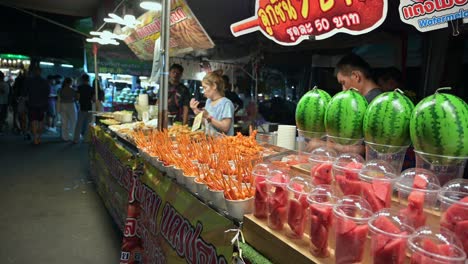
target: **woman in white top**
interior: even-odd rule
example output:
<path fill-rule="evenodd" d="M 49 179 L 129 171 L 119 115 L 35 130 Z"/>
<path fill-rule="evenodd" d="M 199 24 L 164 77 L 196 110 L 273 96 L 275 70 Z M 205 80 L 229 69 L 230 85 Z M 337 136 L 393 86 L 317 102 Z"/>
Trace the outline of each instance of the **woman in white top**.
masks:
<path fill-rule="evenodd" d="M 204 94 L 207 99 L 204 109 L 198 109 L 199 102 L 193 98 L 190 100 L 190 106 L 196 115 L 203 111 L 203 117 L 205 124 L 207 134 L 214 135 L 218 133 L 234 136 L 234 106 L 232 102 L 225 97 L 224 88 L 224 81 L 222 78 L 222 72 L 216 71 L 208 73 L 203 79 L 202 83 Z"/>

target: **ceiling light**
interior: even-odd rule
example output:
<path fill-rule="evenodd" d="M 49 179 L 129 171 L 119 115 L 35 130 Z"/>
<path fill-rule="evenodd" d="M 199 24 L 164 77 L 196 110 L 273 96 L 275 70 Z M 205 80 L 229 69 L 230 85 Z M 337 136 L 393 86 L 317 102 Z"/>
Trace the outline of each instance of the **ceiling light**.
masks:
<path fill-rule="evenodd" d="M 73 68 L 73 65 L 69 64 L 61 64 L 61 67 L 68 68 Z"/>
<path fill-rule="evenodd" d="M 140 3 L 140 7 L 144 9 L 154 11 L 158 11 L 162 9 L 162 7 L 160 3 L 155 1 L 143 0 Z"/>
<path fill-rule="evenodd" d="M 88 42 L 94 43 L 98 43 L 102 45 L 109 45 L 107 44 L 114 45 L 119 45 L 119 44 L 116 40 L 112 39 L 106 39 L 94 37 L 93 38 L 89 38 L 85 40 Z"/>
<path fill-rule="evenodd" d="M 55 64 L 51 62 L 40 62 L 40 65 L 47 66 L 52 66 Z"/>

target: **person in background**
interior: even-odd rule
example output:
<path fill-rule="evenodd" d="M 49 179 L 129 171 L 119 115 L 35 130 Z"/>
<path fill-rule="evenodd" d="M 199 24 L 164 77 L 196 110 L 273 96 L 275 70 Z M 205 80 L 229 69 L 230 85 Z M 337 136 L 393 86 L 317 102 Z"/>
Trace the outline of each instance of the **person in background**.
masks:
<path fill-rule="evenodd" d="M 9 84 L 5 81 L 5 77 L 4 73 L 0 70 L 0 134 L 2 134 L 4 129 L 8 111 L 8 105 L 10 89 Z"/>
<path fill-rule="evenodd" d="M 16 78 L 12 87 L 12 92 L 11 90 L 12 98 L 12 103 L 11 105 L 13 109 L 13 129 L 18 133 L 22 133 L 23 131 L 21 123 L 21 117 L 19 111 L 19 106 L 21 98 L 22 92 L 24 86 L 25 74 L 23 66 L 21 64 L 21 69 L 19 74 Z"/>
<path fill-rule="evenodd" d="M 225 95 L 224 87 L 225 83 L 222 77 L 222 72 L 215 71 L 209 73 L 203 78 L 202 83 L 204 94 L 207 99 L 204 109 L 198 109 L 199 102 L 193 98 L 190 102 L 190 106 L 196 115 L 203 111 L 203 117 L 205 124 L 207 134 L 214 135 L 217 133 L 225 134 L 230 136 L 234 135 L 234 105 Z"/>
<path fill-rule="evenodd" d="M 378 78 L 378 84 L 381 88 L 381 90 L 385 92 L 390 91 L 392 91 L 398 88 L 402 90 L 404 89 L 402 81 L 402 75 L 400 71 L 395 67 L 389 67 L 385 69 L 384 69 Z"/>
<path fill-rule="evenodd" d="M 240 110 L 243 109 L 244 104 L 242 100 L 240 98 L 237 93 L 231 90 L 232 86 L 227 75 L 223 75 L 222 77 L 225 83 L 225 97 L 229 99 L 234 105 L 235 109 L 235 113 L 236 113 Z"/>
<path fill-rule="evenodd" d="M 58 94 L 58 111 L 60 114 L 62 119 L 61 128 L 61 139 L 65 141 L 69 141 L 73 138 L 69 134 L 74 132 L 77 119 L 77 113 L 76 106 L 75 102 L 77 93 L 75 89 L 72 88 L 72 78 L 65 78 L 61 88 Z"/>
<path fill-rule="evenodd" d="M 338 82 L 342 85 L 342 90 L 347 90 L 351 88 L 357 89 L 366 99 L 369 104 L 376 96 L 382 93 L 382 91 L 372 78 L 371 69 L 370 65 L 363 59 L 359 56 L 354 53 L 347 55 L 340 59 L 336 66 L 335 71 Z"/>
<path fill-rule="evenodd" d="M 28 96 L 29 118 L 31 125 L 31 129 L 33 137 L 33 144 L 37 145 L 40 144 L 43 127 L 44 118 L 46 111 L 47 113 L 49 99 L 50 87 L 46 79 L 41 76 L 41 70 L 39 66 L 34 67 L 32 76 L 25 81 L 25 85 Z"/>
<path fill-rule="evenodd" d="M 94 89 L 90 85 L 90 79 L 87 74 L 83 74 L 81 78 L 82 84 L 77 87 L 77 99 L 79 103 L 79 109 L 77 121 L 75 128 L 74 137 L 74 144 L 78 143 L 82 134 L 83 138 L 86 134 L 88 128 L 88 124 L 91 119 L 91 115 L 90 111 L 92 110 L 92 103 L 94 99 Z"/>
<path fill-rule="evenodd" d="M 48 76 L 48 80 L 50 88 L 48 104 L 48 110 L 47 114 L 48 120 L 48 129 L 53 132 L 56 132 L 55 124 L 57 111 L 57 96 L 58 88 L 56 85 L 55 77 L 53 76 Z"/>
<path fill-rule="evenodd" d="M 181 79 L 184 69 L 180 64 L 174 64 L 170 66 L 169 77 L 168 102 L 168 111 L 170 115 L 175 115 L 174 121 L 178 122 L 182 122 L 183 125 L 188 124 L 188 114 L 190 98 L 190 94 L 187 87 L 181 83 Z"/>

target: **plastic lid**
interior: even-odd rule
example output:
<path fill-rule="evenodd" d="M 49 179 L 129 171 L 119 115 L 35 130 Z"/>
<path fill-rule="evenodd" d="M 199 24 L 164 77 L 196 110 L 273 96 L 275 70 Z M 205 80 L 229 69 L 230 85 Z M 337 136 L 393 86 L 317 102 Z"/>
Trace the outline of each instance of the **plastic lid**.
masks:
<path fill-rule="evenodd" d="M 438 199 L 442 202 L 444 202 L 450 204 L 458 204 L 468 208 L 468 202 L 462 202 L 461 200 L 466 197 L 468 197 L 468 179 L 456 179 L 451 181 L 450 181 L 445 184 L 440 191 L 438 195 Z"/>
<path fill-rule="evenodd" d="M 301 177 L 292 177 L 288 183 L 287 187 L 289 191 L 294 192 L 299 194 L 303 194 L 307 195 L 312 191 L 313 187 L 311 183 L 307 180 Z"/>
<path fill-rule="evenodd" d="M 283 172 L 279 170 L 272 170 L 274 171 L 270 171 L 269 175 L 266 180 L 267 183 L 277 185 L 286 185 L 289 181 L 290 178 L 289 175 L 288 175 Z"/>
<path fill-rule="evenodd" d="M 396 171 L 396 169 L 389 163 L 385 161 L 381 160 L 370 160 L 365 163 L 359 173 L 360 178 L 364 180 L 369 181 L 373 179 L 385 179 L 392 180 L 396 178 L 397 178 Z"/>
<path fill-rule="evenodd" d="M 397 190 L 400 191 L 410 192 L 411 191 L 417 189 L 423 192 L 429 193 L 434 192 L 439 192 L 440 188 L 440 184 L 438 179 L 436 175 L 432 172 L 428 170 L 420 168 L 411 168 L 402 172 L 400 176 L 397 180 L 395 185 Z M 415 186 L 415 178 L 418 177 L 419 186 L 424 183 L 425 188 Z"/>
<path fill-rule="evenodd" d="M 416 230 L 413 236 L 408 239 L 408 247 L 412 250 L 424 256 L 430 257 L 435 260 L 439 260 L 440 262 L 445 263 L 452 261 L 463 261 L 466 259 L 466 255 L 463 249 L 462 244 L 455 234 L 447 229 L 442 227 L 438 229 L 432 229 L 428 226 L 424 226 Z M 432 248 L 438 248 L 443 245 L 450 245 L 450 255 L 452 256 L 447 256 L 435 253 L 431 250 L 428 249 L 429 245 Z"/>
<path fill-rule="evenodd" d="M 319 185 L 315 187 L 315 188 L 310 194 L 307 199 L 310 204 L 320 204 L 325 205 L 332 206 L 337 203 L 338 199 L 336 195 L 334 190 L 331 185 Z"/>
<path fill-rule="evenodd" d="M 352 153 L 346 153 L 337 157 L 337 158 L 333 164 L 333 167 L 336 168 L 342 169 L 346 168 L 352 171 L 360 171 L 361 168 L 359 167 L 352 166 L 348 166 L 350 163 L 363 164 L 365 161 L 363 157 L 358 154 Z"/>
<path fill-rule="evenodd" d="M 352 195 L 348 195 L 339 200 L 337 204 L 333 207 L 333 211 L 335 215 L 345 218 L 353 220 L 357 222 L 368 221 L 373 214 L 371 207 L 367 201 L 360 196 Z"/>
<path fill-rule="evenodd" d="M 309 158 L 309 162 L 329 162 L 327 161 L 333 162 L 335 161 L 337 157 L 337 153 L 334 149 L 325 147 L 320 147 L 315 149 L 310 153 Z"/>
<path fill-rule="evenodd" d="M 268 164 L 263 163 L 259 163 L 253 168 L 252 173 L 253 176 L 266 177 L 268 176 L 270 172 L 270 168 L 268 165 Z"/>
<path fill-rule="evenodd" d="M 374 214 L 368 222 L 370 229 L 376 232 L 390 236 L 396 238 L 406 238 L 412 235 L 415 231 L 408 217 L 400 214 L 393 210 L 388 208 L 380 211 Z"/>

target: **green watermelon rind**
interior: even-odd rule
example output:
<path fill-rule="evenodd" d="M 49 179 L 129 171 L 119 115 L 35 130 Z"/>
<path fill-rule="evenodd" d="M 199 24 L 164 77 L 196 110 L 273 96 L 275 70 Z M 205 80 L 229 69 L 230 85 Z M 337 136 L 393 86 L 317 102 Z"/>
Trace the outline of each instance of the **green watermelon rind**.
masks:
<path fill-rule="evenodd" d="M 336 94 L 329 102 L 325 115 L 325 126 L 327 135 L 334 137 L 349 139 L 363 139 L 363 120 L 368 104 L 364 97 L 356 91 L 352 90 L 347 90 Z"/>
<path fill-rule="evenodd" d="M 423 99 L 418 103 L 413 111 L 410 122 L 410 137 L 416 151 L 418 151 L 429 154 L 456 157 L 468 157 L 468 104 L 458 97 L 450 94 L 441 93 L 437 93 Z"/>
<path fill-rule="evenodd" d="M 363 129 L 365 141 L 383 145 L 398 146 L 407 146 L 411 142 L 409 129 L 411 117 L 414 106 L 410 99 L 403 94 L 397 91 L 392 91 L 390 92 L 386 92 L 376 97 L 369 105 L 366 111 L 363 122 Z"/>
<path fill-rule="evenodd" d="M 297 128 L 304 131 L 325 132 L 324 119 L 326 108 L 331 97 L 326 91 L 319 89 L 315 87 L 315 88 L 307 92 L 299 101 L 297 105 L 295 115 Z"/>

